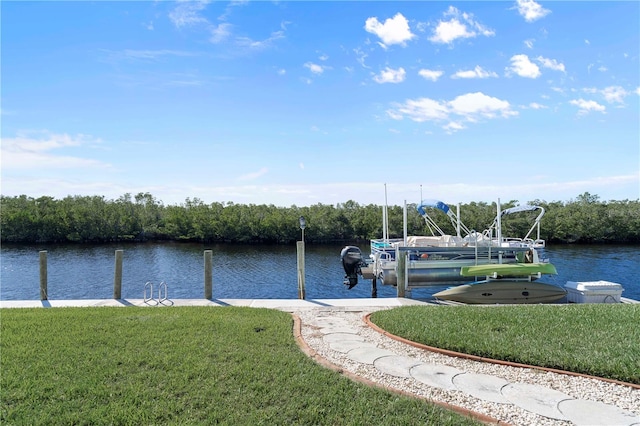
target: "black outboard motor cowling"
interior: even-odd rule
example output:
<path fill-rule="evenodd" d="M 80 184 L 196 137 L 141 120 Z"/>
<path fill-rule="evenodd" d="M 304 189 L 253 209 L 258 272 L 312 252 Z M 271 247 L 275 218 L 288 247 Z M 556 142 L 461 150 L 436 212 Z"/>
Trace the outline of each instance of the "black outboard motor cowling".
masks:
<path fill-rule="evenodd" d="M 348 290 L 352 288 L 358 283 L 358 274 L 361 274 L 361 266 L 367 266 L 363 258 L 361 250 L 355 246 L 345 246 L 341 252 L 341 261 L 346 274 L 344 280 L 344 284 L 348 286 Z"/>

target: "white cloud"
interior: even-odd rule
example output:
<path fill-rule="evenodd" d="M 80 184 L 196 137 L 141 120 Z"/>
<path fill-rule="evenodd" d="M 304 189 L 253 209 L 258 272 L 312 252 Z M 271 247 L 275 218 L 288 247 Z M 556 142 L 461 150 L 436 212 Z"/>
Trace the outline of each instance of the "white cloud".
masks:
<path fill-rule="evenodd" d="M 241 181 L 254 180 L 268 173 L 268 168 L 264 167 L 255 172 L 248 173 L 237 178 Z"/>
<path fill-rule="evenodd" d="M 529 104 L 529 108 L 534 109 L 546 109 L 547 107 L 541 104 L 535 103 L 537 102 L 533 102 Z"/>
<path fill-rule="evenodd" d="M 368 32 L 377 35 L 382 41 L 381 45 L 386 48 L 388 46 L 396 44 L 403 46 L 405 46 L 407 42 L 416 36 L 410 30 L 407 19 L 400 13 L 398 13 L 392 18 L 386 19 L 384 23 L 380 23 L 376 17 L 371 17 L 366 20 L 364 29 Z"/>
<path fill-rule="evenodd" d="M 78 148 L 99 145 L 101 141 L 86 135 L 50 134 L 45 132 L 41 137 L 35 137 L 20 135 L 14 138 L 3 138 L 0 146 L 2 165 L 2 169 L 6 170 L 43 169 L 103 168 L 110 168 L 110 165 L 97 160 L 57 153 L 61 151 L 67 151 L 72 148 Z"/>
<path fill-rule="evenodd" d="M 434 31 L 434 35 L 429 39 L 436 43 L 448 44 L 459 38 L 467 38 L 474 37 L 474 33 L 468 30 L 466 26 L 454 18 L 446 22 L 440 22 Z"/>
<path fill-rule="evenodd" d="M 364 68 L 371 68 L 365 64 L 365 59 L 369 56 L 360 49 L 358 48 L 353 50 L 354 54 L 355 52 L 357 62 Z"/>
<path fill-rule="evenodd" d="M 636 88 L 634 92 L 638 95 L 640 95 L 640 86 Z"/>
<path fill-rule="evenodd" d="M 602 90 L 601 92 L 607 102 L 612 103 L 624 103 L 624 98 L 629 94 L 622 87 L 618 86 L 611 86 Z"/>
<path fill-rule="evenodd" d="M 218 21 L 223 21 L 218 26 L 214 25 L 204 16 L 202 12 L 211 1 L 209 0 L 178 0 L 177 5 L 169 14 L 169 18 L 174 25 L 178 28 L 200 25 L 206 27 L 210 34 L 209 41 L 214 44 L 221 43 L 231 38 L 233 25 L 226 22 L 231 14 L 232 8 L 249 3 L 243 0 L 228 2 L 228 5 L 223 14 L 217 17 Z M 254 40 L 248 37 L 235 37 L 233 41 L 238 46 L 256 50 L 270 48 L 274 42 L 285 37 L 286 25 L 289 22 L 280 22 L 280 30 L 272 32 L 266 39 L 260 40 Z"/>
<path fill-rule="evenodd" d="M 220 21 L 227 21 L 233 12 L 234 8 L 245 6 L 250 2 L 243 0 L 239 0 L 237 1 L 230 1 L 226 3 L 226 7 L 221 15 L 219 15 L 217 19 Z M 203 0 L 209 4 L 210 0 Z M 191 1 L 189 0 L 178 0 L 181 1 Z"/>
<path fill-rule="evenodd" d="M 533 22 L 545 16 L 552 11 L 545 9 L 540 5 L 533 0 L 517 0 L 517 8 L 520 15 L 524 18 L 526 22 Z"/>
<path fill-rule="evenodd" d="M 240 37 L 236 38 L 236 43 L 240 46 L 246 47 L 258 50 L 267 48 L 273 45 L 275 41 L 276 41 L 285 37 L 284 31 L 280 30 L 271 33 L 269 37 L 263 40 L 254 40 L 250 38 L 246 37 Z"/>
<path fill-rule="evenodd" d="M 207 19 L 200 15 L 200 13 L 210 1 L 180 1 L 177 5 L 169 14 L 169 18 L 177 28 L 194 25 L 201 23 L 208 23 Z"/>
<path fill-rule="evenodd" d="M 541 73 L 538 66 L 530 61 L 527 55 L 520 54 L 518 55 L 514 55 L 511 59 L 511 66 L 506 69 L 507 73 L 512 72 L 522 77 L 531 78 L 535 78 L 540 77 Z"/>
<path fill-rule="evenodd" d="M 579 108 L 578 114 L 583 115 L 587 114 L 592 111 L 600 112 L 604 113 L 606 110 L 605 106 L 601 105 L 594 101 L 588 101 L 581 98 L 577 100 L 571 100 L 569 103 Z"/>
<path fill-rule="evenodd" d="M 405 118 L 418 122 L 450 120 L 443 128 L 449 131 L 465 128 L 462 122 L 451 117 L 456 115 L 468 122 L 476 122 L 483 118 L 494 118 L 501 117 L 506 118 L 519 114 L 512 110 L 509 102 L 477 92 L 459 96 L 450 101 L 439 101 L 427 98 L 410 99 L 401 104 L 392 104 L 393 107 L 386 112 L 390 118 L 397 120 Z"/>
<path fill-rule="evenodd" d="M 453 113 L 466 116 L 467 118 L 472 119 L 477 116 L 489 118 L 494 118 L 498 116 L 507 117 L 517 115 L 517 112 L 512 110 L 508 101 L 501 100 L 497 98 L 486 95 L 480 92 L 476 92 L 459 96 L 448 103 Z"/>
<path fill-rule="evenodd" d="M 602 96 L 608 103 L 617 103 L 624 104 L 624 98 L 630 94 L 621 86 L 610 86 L 600 90 L 592 87 L 590 88 L 583 88 L 582 91 L 589 94 L 598 94 Z"/>
<path fill-rule="evenodd" d="M 231 33 L 232 25 L 227 23 L 222 23 L 217 26 L 212 26 L 211 33 L 210 42 L 216 44 L 222 42 L 226 40 L 230 37 Z"/>
<path fill-rule="evenodd" d="M 379 73 L 373 77 L 374 81 L 381 84 L 384 83 L 399 83 L 404 81 L 406 77 L 406 72 L 402 67 L 395 70 L 387 67 Z"/>
<path fill-rule="evenodd" d="M 401 120 L 404 118 L 403 111 L 399 110 L 404 107 L 400 104 L 396 103 L 392 105 L 397 108 L 399 108 L 397 110 L 391 109 L 387 110 L 386 112 L 389 117 L 394 120 Z M 426 120 L 421 120 L 424 121 Z"/>
<path fill-rule="evenodd" d="M 534 45 L 535 40 L 533 39 L 528 39 L 524 41 L 525 46 L 530 49 L 532 49 Z"/>
<path fill-rule="evenodd" d="M 451 122 L 450 122 L 444 126 L 443 127 L 444 130 L 451 134 L 457 131 L 462 130 L 466 128 L 462 123 L 453 121 Z"/>
<path fill-rule="evenodd" d="M 556 61 L 558 60 L 545 58 L 541 56 L 539 56 L 535 59 L 540 63 L 541 63 L 543 67 L 548 68 L 553 70 L 565 72 L 565 65 Z"/>
<path fill-rule="evenodd" d="M 311 72 L 318 75 L 323 73 L 327 68 L 327 67 L 310 62 L 304 63 L 304 67 L 308 68 Z"/>
<path fill-rule="evenodd" d="M 442 103 L 428 98 L 421 98 L 413 100 L 408 100 L 403 104 L 397 104 L 395 109 L 392 109 L 386 112 L 394 119 L 399 120 L 405 117 L 417 122 L 421 122 L 439 120 L 443 120 L 447 118 L 449 113 L 446 103 Z"/>
<path fill-rule="evenodd" d="M 433 31 L 433 35 L 429 39 L 431 42 L 442 44 L 450 44 L 460 38 L 473 38 L 480 35 L 487 36 L 491 36 L 496 35 L 494 31 L 475 21 L 472 14 L 461 12 L 456 7 L 450 6 L 448 10 L 444 13 L 445 17 L 450 16 L 452 17 L 446 21 L 440 20 Z"/>
<path fill-rule="evenodd" d="M 443 71 L 432 70 L 424 69 L 420 69 L 418 73 L 419 75 L 428 80 L 435 81 L 436 81 L 444 74 Z"/>
<path fill-rule="evenodd" d="M 473 70 L 459 71 L 454 74 L 451 78 L 460 78 L 467 79 L 476 78 L 480 78 L 499 77 L 495 72 L 489 72 L 485 70 L 480 66 L 476 66 Z"/>

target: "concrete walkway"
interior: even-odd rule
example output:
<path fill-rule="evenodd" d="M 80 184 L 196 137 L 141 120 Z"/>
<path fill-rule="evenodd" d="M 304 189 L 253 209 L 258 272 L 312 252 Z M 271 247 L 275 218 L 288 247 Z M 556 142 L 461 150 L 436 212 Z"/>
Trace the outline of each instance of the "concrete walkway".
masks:
<path fill-rule="evenodd" d="M 510 382 L 500 377 L 463 371 L 450 366 L 423 362 L 416 358 L 396 354 L 389 350 L 381 348 L 363 338 L 356 328 L 343 319 L 324 316 L 313 320 L 313 324 L 323 336 L 323 340 L 335 351 L 344 353 L 351 360 L 359 363 L 371 365 L 381 373 L 395 377 L 415 380 L 430 387 L 463 392 L 483 401 L 515 405 L 526 411 L 551 419 L 569 422 L 576 425 L 613 425 L 640 426 L 640 415 L 621 409 L 617 406 L 589 400 L 578 399 L 548 387 L 524 383 Z"/>
<path fill-rule="evenodd" d="M 0 308 L 29 308 L 52 307 L 96 307 L 107 306 L 118 307 L 131 306 L 146 307 L 169 306 L 235 306 L 269 308 L 292 312 L 300 310 L 332 307 L 353 310 L 361 310 L 366 307 L 383 308 L 389 308 L 407 305 L 427 305 L 428 303 L 419 300 L 400 298 L 355 298 L 353 299 L 312 299 L 308 300 L 292 299 L 171 299 L 160 301 L 153 299 L 148 300 L 140 299 L 93 299 L 71 300 L 15 300 L 0 300 Z"/>
<path fill-rule="evenodd" d="M 322 316 L 316 318 L 313 325 L 324 335 L 323 339 L 333 350 L 344 353 L 353 361 L 372 365 L 381 373 L 396 377 L 413 379 L 430 386 L 447 390 L 457 390 L 471 395 L 481 400 L 513 405 L 548 418 L 571 422 L 576 425 L 611 425 L 640 426 L 640 415 L 601 402 L 577 399 L 547 387 L 521 383 L 512 383 L 498 377 L 466 372 L 449 366 L 423 363 L 417 359 L 399 355 L 365 340 L 354 327 L 337 318 Z M 209 300 L 203 299 L 159 300 L 126 299 L 26 301 L 0 301 L 0 308 L 19 308 L 133 306 L 143 307 L 174 306 L 238 306 L 268 308 L 292 312 L 309 309 L 326 308 L 361 312 L 407 305 L 425 305 L 429 303 L 411 299 L 392 298 L 364 299 L 349 299 L 286 300 L 278 299 L 231 299 Z"/>

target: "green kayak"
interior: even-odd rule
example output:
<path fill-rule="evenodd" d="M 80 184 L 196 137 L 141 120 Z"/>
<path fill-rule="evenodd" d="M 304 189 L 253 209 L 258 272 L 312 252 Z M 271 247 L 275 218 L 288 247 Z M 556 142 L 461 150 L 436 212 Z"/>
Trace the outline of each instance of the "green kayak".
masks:
<path fill-rule="evenodd" d="M 539 273 L 544 274 L 557 274 L 557 271 L 554 265 L 549 263 L 513 263 L 509 264 L 490 264 L 470 266 L 463 266 L 460 273 L 463 276 L 491 276 L 495 274 L 499 276 L 522 276 L 535 275 Z"/>

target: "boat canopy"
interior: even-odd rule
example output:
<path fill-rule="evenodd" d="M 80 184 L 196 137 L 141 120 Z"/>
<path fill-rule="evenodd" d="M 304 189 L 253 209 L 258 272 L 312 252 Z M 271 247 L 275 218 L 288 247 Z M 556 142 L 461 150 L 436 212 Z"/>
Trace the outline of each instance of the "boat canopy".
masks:
<path fill-rule="evenodd" d="M 421 216 L 426 215 L 425 207 L 437 208 L 441 210 L 447 215 L 451 211 L 448 205 L 441 201 L 433 200 L 422 200 L 420 204 L 417 206 L 417 210 Z"/>
<path fill-rule="evenodd" d="M 541 211 L 541 212 L 536 220 L 538 220 L 544 215 L 545 211 L 543 207 L 532 205 L 520 205 L 522 206 L 518 206 L 506 209 L 501 212 L 501 215 L 504 216 L 510 214 L 526 211 L 542 210 Z"/>
<path fill-rule="evenodd" d="M 531 227 L 522 240 L 525 241 L 530 239 L 530 235 L 536 230 L 536 240 L 534 241 L 543 246 L 544 246 L 544 241 L 540 239 L 540 224 L 541 220 L 545 213 L 544 207 L 533 205 L 522 205 L 510 208 L 500 211 L 500 218 L 510 214 L 539 210 L 541 211 L 536 218 L 535 218 Z M 498 221 L 498 217 L 496 217 L 493 223 L 485 233 L 486 234 L 493 229 L 496 229 Z"/>
<path fill-rule="evenodd" d="M 416 207 L 419 214 L 424 218 L 429 229 L 434 236 L 434 229 L 442 236 L 447 235 L 428 214 L 425 208 L 433 208 L 438 209 L 445 213 L 456 230 L 458 230 L 458 237 L 459 235 L 459 229 L 462 229 L 467 235 L 471 233 L 465 225 L 460 220 L 457 216 L 449 207 L 445 202 L 429 199 L 427 200 L 422 200 L 420 204 Z"/>

